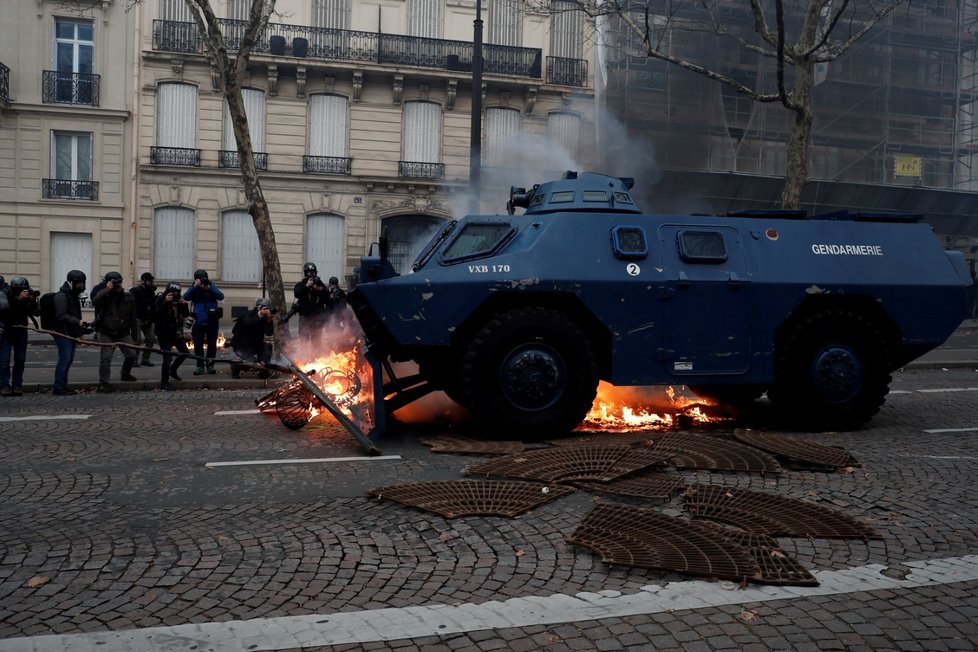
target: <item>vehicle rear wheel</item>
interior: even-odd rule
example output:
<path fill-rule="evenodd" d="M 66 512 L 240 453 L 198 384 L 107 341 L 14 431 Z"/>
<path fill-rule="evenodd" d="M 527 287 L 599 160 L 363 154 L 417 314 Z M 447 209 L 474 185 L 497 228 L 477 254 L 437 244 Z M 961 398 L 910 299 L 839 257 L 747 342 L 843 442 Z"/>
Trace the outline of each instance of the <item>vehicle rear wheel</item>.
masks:
<path fill-rule="evenodd" d="M 539 438 L 569 431 L 583 420 L 593 403 L 598 382 L 596 357 L 587 338 L 578 326 L 564 314 L 548 308 L 532 307 L 514 309 L 495 316 L 475 334 L 463 356 L 461 377 L 462 399 L 478 421 L 495 427 L 508 435 Z"/>
<path fill-rule="evenodd" d="M 789 326 L 776 352 L 775 383 L 768 392 L 768 396 L 779 410 L 792 421 L 806 427 L 816 426 L 843 429 L 857 429 L 879 411 L 889 390 L 889 348 L 878 328 L 869 320 L 857 312 L 838 309 L 827 309 L 813 313 Z"/>

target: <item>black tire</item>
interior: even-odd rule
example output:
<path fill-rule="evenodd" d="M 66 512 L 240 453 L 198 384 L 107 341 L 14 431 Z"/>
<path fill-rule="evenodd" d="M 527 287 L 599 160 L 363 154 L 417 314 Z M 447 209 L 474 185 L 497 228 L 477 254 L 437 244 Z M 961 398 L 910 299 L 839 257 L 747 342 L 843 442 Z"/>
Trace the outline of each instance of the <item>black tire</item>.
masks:
<path fill-rule="evenodd" d="M 767 393 L 780 413 L 801 427 L 817 427 L 839 429 L 857 429 L 878 412 L 889 390 L 890 352 L 886 340 L 872 321 L 855 311 L 840 309 L 827 309 L 814 312 L 787 326 L 776 352 L 775 383 Z"/>
<path fill-rule="evenodd" d="M 767 390 L 766 386 L 750 384 L 742 385 L 690 385 L 689 389 L 694 393 L 702 398 L 711 400 L 721 404 L 743 407 L 750 406 Z"/>
<path fill-rule="evenodd" d="M 532 307 L 514 309 L 495 316 L 475 334 L 463 356 L 461 372 L 461 398 L 479 424 L 492 426 L 507 436 L 538 438 L 566 433 L 581 422 L 591 407 L 596 394 L 598 378 L 596 357 L 587 338 L 578 326 L 564 314 L 548 308 Z"/>

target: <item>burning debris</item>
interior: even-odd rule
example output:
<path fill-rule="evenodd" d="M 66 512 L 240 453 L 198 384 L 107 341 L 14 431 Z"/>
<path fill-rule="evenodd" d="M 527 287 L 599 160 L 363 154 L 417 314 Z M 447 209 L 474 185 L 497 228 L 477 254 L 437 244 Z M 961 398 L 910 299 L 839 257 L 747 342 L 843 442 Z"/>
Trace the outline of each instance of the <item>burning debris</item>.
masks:
<path fill-rule="evenodd" d="M 686 394 L 681 386 L 678 392 L 675 387 L 618 387 L 602 381 L 598 384 L 597 394 L 591 409 L 576 431 L 630 432 L 640 430 L 666 430 L 698 424 L 706 424 L 722 422 L 728 418 L 712 403 L 701 398 Z"/>

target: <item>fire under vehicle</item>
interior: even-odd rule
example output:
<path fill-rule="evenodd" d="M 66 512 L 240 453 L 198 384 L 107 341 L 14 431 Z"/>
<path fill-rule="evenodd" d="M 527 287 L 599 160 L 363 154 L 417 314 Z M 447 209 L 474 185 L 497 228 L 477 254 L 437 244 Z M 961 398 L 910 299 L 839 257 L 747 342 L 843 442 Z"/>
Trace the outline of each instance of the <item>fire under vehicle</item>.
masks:
<path fill-rule="evenodd" d="M 421 252 L 409 274 L 397 275 L 387 258 L 383 239 L 361 261 L 358 284 L 348 297 L 366 335 L 367 355 L 374 368 L 374 398 L 379 428 L 386 414 L 432 390 L 441 390 L 470 410 L 477 421 L 508 435 L 535 436 L 573 429 L 589 411 L 600 379 L 616 385 L 686 385 L 702 396 L 729 403 L 751 403 L 765 392 L 775 407 L 802 427 L 856 428 L 877 414 L 888 392 L 891 372 L 944 342 L 965 317 L 970 276 L 962 253 L 944 250 L 920 215 L 842 211 L 812 216 L 793 210 L 751 210 L 716 216 L 643 214 L 631 196 L 632 181 L 593 173 L 568 173 L 562 179 L 511 192 L 507 215 L 474 215 L 446 223 Z M 389 361 L 416 361 L 419 373 L 409 379 L 394 379 Z"/>

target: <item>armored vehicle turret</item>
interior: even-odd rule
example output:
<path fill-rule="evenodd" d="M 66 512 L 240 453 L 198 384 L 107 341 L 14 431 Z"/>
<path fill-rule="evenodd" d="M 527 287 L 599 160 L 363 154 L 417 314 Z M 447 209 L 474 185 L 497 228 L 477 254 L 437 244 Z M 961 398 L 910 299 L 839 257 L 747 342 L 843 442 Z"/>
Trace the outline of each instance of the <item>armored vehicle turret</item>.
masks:
<path fill-rule="evenodd" d="M 962 254 L 943 250 L 930 227 L 917 215 L 844 211 L 810 217 L 801 211 L 747 211 L 722 215 L 653 215 L 642 213 L 631 195 L 632 181 L 593 173 L 567 174 L 562 179 L 511 192 L 506 215 L 472 215 L 445 224 L 415 260 L 412 273 L 397 275 L 381 248 L 361 261 L 358 285 L 348 298 L 364 330 L 371 354 L 377 359 L 416 360 L 427 389 L 442 389 L 479 419 L 508 433 L 539 434 L 573 429 L 589 411 L 599 380 L 625 386 L 685 384 L 700 394 L 728 402 L 750 402 L 765 392 L 777 408 L 807 427 L 857 428 L 878 412 L 888 392 L 891 372 L 942 343 L 965 318 L 970 275 Z"/>

